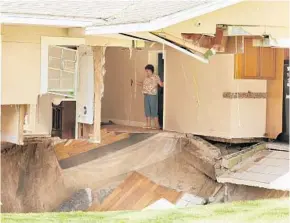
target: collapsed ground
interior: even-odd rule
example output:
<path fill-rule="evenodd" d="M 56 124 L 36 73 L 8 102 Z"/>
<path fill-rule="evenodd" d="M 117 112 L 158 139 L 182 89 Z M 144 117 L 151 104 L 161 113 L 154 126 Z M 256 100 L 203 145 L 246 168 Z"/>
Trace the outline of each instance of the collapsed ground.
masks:
<path fill-rule="evenodd" d="M 80 153 L 80 145 L 88 145 L 85 141 L 76 144 L 79 152 L 64 153 L 72 156 L 60 159 L 60 151 L 64 151 L 64 149 L 55 152 L 55 148 L 61 144 L 64 148 L 74 145 L 75 141 L 62 141 L 56 138 L 38 139 L 28 139 L 23 146 L 8 145 L 2 152 L 1 161 L 2 183 L 2 212 L 41 212 L 63 210 L 64 205 L 72 206 L 71 198 L 80 190 L 86 188 L 92 199 L 85 206 L 82 200 L 76 202 L 80 210 L 98 211 L 111 210 L 140 210 L 164 197 L 174 203 L 184 194 L 190 194 L 204 199 L 206 203 L 215 203 L 224 202 L 224 184 L 217 183 L 215 173 L 220 167 L 219 163 L 222 156 L 247 148 L 249 145 L 241 144 L 233 146 L 221 143 L 215 144 L 195 136 L 189 138 L 181 134 L 161 132 L 146 133 L 131 134 L 117 133 L 108 135 L 121 138 L 118 140 L 108 140 L 108 144 L 92 149 Z M 288 197 L 290 192 L 229 184 L 227 202 L 242 200 L 248 200 Z M 136 201 L 140 202 L 137 206 L 132 204 Z M 138 177 L 131 180 L 134 174 Z M 147 190 L 149 184 L 152 191 Z M 111 204 L 110 200 L 115 200 Z"/>

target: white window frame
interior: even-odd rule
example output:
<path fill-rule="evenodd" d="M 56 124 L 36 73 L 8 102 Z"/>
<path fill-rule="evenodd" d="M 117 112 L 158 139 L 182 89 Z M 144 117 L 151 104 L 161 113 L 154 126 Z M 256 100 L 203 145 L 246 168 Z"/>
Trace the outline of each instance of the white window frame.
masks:
<path fill-rule="evenodd" d="M 62 45 L 72 45 L 74 46 L 85 45 L 85 38 L 80 38 L 60 37 L 53 37 L 41 36 L 41 75 L 40 82 L 41 80 L 40 87 L 40 94 L 44 94 L 48 93 L 48 61 L 49 57 L 48 54 L 49 46 Z M 76 87 L 77 83 L 75 83 Z"/>
<path fill-rule="evenodd" d="M 48 53 L 49 49 L 49 46 L 62 45 L 71 45 L 76 46 L 85 45 L 86 41 L 85 42 L 85 38 L 80 38 L 60 37 L 53 37 L 41 36 L 41 75 L 40 79 L 41 83 L 40 84 L 40 95 L 48 93 L 48 62 L 49 57 Z M 78 127 L 77 114 L 76 116 L 75 135 L 75 139 L 79 138 L 78 137 Z M 78 72 L 75 76 L 75 94 L 77 93 L 77 89 L 76 89 L 78 85 L 77 81 L 78 79 Z M 78 60 L 78 52 L 76 53 L 77 57 L 77 62 Z M 78 65 L 76 65 L 77 70 L 78 69 Z M 76 98 L 75 96 L 74 99 Z"/>
<path fill-rule="evenodd" d="M 69 92 L 73 91 L 74 93 L 74 98 L 76 95 L 76 87 L 75 85 L 77 84 L 78 66 L 78 51 L 76 50 L 63 47 L 56 46 L 52 46 L 52 47 L 61 49 L 62 51 L 61 56 L 59 57 L 55 57 L 49 56 L 49 58 L 51 58 L 61 60 L 61 64 L 62 63 L 65 61 L 75 62 L 74 63 L 75 67 L 74 71 L 71 71 L 63 69 L 63 67 L 61 68 L 56 68 L 50 67 L 48 64 L 48 70 L 55 70 L 60 72 L 60 76 L 58 80 L 61 82 L 62 79 L 61 78 L 64 71 L 73 75 L 74 75 L 74 85 L 72 89 L 49 89 L 49 85 L 48 88 L 48 92 L 51 93 L 55 94 L 58 93 L 62 94 L 62 92 Z M 70 60 L 63 60 L 63 50 L 72 51 L 75 53 L 75 59 L 74 61 Z M 53 79 L 51 79 L 48 75 L 48 82 Z M 64 64 L 60 65 L 63 66 L 63 65 Z M 68 96 L 70 96 L 69 94 Z"/>

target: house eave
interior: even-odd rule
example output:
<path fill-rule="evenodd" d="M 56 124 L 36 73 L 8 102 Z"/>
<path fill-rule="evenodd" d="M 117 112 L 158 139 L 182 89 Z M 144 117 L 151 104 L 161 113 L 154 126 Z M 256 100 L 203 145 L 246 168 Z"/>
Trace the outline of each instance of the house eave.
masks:
<path fill-rule="evenodd" d="M 150 21 L 146 23 L 130 23 L 126 24 L 108 25 L 96 26 L 86 27 L 85 31 L 86 35 L 92 35 L 109 34 L 135 32 L 143 32 L 148 31 L 146 32 L 154 31 L 185 21 L 202 15 L 237 3 L 243 0 L 231 0 L 227 1 L 221 0 L 217 0 L 202 6 L 193 8 L 187 10 Z"/>

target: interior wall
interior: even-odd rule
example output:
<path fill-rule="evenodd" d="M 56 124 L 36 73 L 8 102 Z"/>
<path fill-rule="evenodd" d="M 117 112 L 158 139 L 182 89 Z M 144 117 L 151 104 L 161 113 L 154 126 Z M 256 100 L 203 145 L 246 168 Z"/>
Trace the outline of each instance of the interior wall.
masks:
<path fill-rule="evenodd" d="M 227 92 L 266 92 L 266 81 L 260 80 L 234 80 L 234 55 L 218 55 L 211 57 L 210 64 L 204 64 L 173 49 L 167 49 L 165 63 L 166 70 L 165 73 L 165 129 L 170 130 L 201 135 L 230 138 L 253 137 L 263 137 L 265 132 L 266 112 L 266 99 L 246 99 L 224 98 L 222 93 Z"/>
<path fill-rule="evenodd" d="M 230 137 L 235 138 L 262 137 L 264 137 L 266 132 L 266 105 L 267 103 L 266 98 L 239 98 L 235 99 L 231 99 L 231 132 Z M 234 74 L 232 74 L 231 80 L 230 84 L 231 92 L 252 92 L 267 93 L 267 80 L 234 80 Z"/>
<path fill-rule="evenodd" d="M 266 93 L 266 80 L 238 80 L 234 79 L 234 55 L 217 55 L 212 57 L 209 64 L 204 64 L 195 59 L 177 51 L 171 48 L 167 47 L 165 52 L 165 85 L 164 114 L 165 112 L 164 129 L 166 130 L 210 136 L 230 138 L 264 137 L 266 126 L 266 98 L 226 98 L 222 95 L 226 92 L 234 93 L 239 92 L 253 92 Z M 102 120 L 122 121 L 121 124 L 136 125 L 143 124 L 144 120 L 143 96 L 141 92 L 141 88 L 137 87 L 135 97 L 135 90 L 134 83 L 131 88 L 131 79 L 135 81 L 135 66 L 136 68 L 136 80 L 141 81 L 144 74 L 144 65 L 149 62 L 154 64 L 155 56 L 158 52 L 158 48 L 154 49 L 132 50 L 132 55 L 130 60 L 130 50 L 126 49 L 109 47 L 106 52 L 106 68 L 104 97 L 102 100 Z"/>
<path fill-rule="evenodd" d="M 139 86 L 135 86 L 135 81 L 142 81 L 145 76 L 144 68 L 150 61 L 148 52 L 151 51 L 147 48 L 141 49 L 133 49 L 130 56 L 130 49 L 126 48 L 112 47 L 108 47 L 106 51 L 106 65 L 105 63 L 106 73 L 104 79 L 104 96 L 102 100 L 102 120 L 106 121 L 110 120 L 120 122 L 129 125 L 143 125 L 144 121 L 144 112 L 142 88 Z M 133 81 L 132 86 L 131 85 L 131 80 Z"/>
<path fill-rule="evenodd" d="M 40 72 L 41 60 L 40 62 L 41 48 L 40 42 L 41 40 L 41 36 L 58 36 L 62 37 L 67 36 L 67 29 L 47 27 L 29 26 L 5 25 L 2 28 L 2 77 L 2 83 L 1 87 L 2 91 L 2 104 L 36 104 L 38 95 L 40 91 Z"/>

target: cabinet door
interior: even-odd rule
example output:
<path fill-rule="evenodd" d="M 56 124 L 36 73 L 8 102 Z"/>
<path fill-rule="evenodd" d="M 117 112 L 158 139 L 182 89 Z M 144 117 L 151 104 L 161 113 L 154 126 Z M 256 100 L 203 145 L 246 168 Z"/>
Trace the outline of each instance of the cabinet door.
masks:
<path fill-rule="evenodd" d="M 258 67 L 259 61 L 259 52 L 258 48 L 252 46 L 252 39 L 250 39 L 246 38 L 244 44 L 245 44 L 244 53 L 244 65 L 243 63 L 244 69 L 243 78 L 258 78 L 259 76 L 259 65 Z"/>
<path fill-rule="evenodd" d="M 274 79 L 275 77 L 275 62 L 276 58 L 275 53 L 275 49 L 271 48 L 260 47 L 260 56 L 259 60 L 260 68 L 260 75 L 259 75 L 261 79 Z"/>

